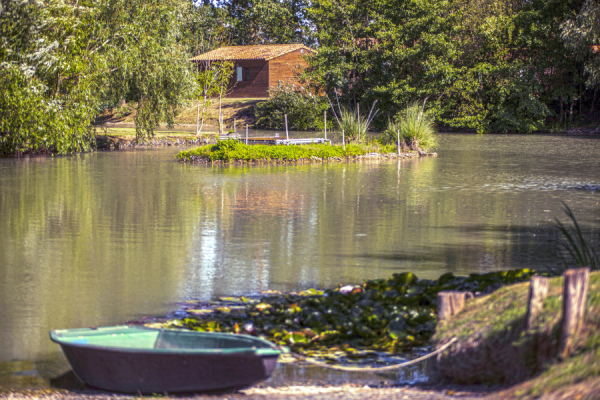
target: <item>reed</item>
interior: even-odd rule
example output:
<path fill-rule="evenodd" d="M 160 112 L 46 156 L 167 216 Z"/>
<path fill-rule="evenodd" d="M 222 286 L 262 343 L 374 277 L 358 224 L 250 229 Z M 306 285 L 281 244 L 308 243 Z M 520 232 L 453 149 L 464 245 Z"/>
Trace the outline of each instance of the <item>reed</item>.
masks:
<path fill-rule="evenodd" d="M 336 97 L 337 107 L 337 111 L 333 103 L 329 100 L 332 113 L 342 134 L 344 146 L 346 142 L 351 143 L 366 143 L 366 135 L 373 120 L 379 111 L 375 109 L 377 100 L 374 101 L 366 117 L 360 113 L 360 107 L 357 103 L 356 109 L 353 109 L 340 106 L 339 102 Z"/>
<path fill-rule="evenodd" d="M 574 227 L 568 228 L 558 219 L 555 220 L 558 228 L 565 238 L 566 242 L 563 246 L 577 266 L 582 267 L 590 267 L 591 270 L 596 270 L 600 269 L 600 260 L 596 251 L 588 242 L 585 237 L 581 228 L 573 212 L 568 205 L 563 203 L 565 213 L 572 222 Z"/>

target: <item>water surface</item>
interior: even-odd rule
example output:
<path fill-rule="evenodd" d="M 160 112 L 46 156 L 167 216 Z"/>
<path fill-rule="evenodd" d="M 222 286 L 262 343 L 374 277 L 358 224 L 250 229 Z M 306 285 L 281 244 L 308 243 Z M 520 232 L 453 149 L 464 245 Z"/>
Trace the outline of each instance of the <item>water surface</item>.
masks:
<path fill-rule="evenodd" d="M 47 339 L 50 329 L 117 324 L 148 315 L 163 315 L 177 308 L 175 303 L 224 295 L 252 295 L 268 289 L 287 291 L 359 282 L 375 278 L 386 278 L 397 272 L 412 271 L 422 278 L 434 278 L 448 271 L 463 274 L 521 267 L 545 268 L 560 264 L 554 217 L 563 218 L 562 201 L 571 206 L 585 228 L 597 234 L 600 230 L 600 192 L 594 190 L 600 183 L 600 139 L 585 137 L 517 136 L 442 134 L 437 157 L 401 161 L 255 166 L 213 166 L 181 164 L 172 158 L 179 148 L 94 153 L 75 156 L 47 158 L 0 158 L 0 386 L 39 385 L 66 368 L 59 348 Z"/>

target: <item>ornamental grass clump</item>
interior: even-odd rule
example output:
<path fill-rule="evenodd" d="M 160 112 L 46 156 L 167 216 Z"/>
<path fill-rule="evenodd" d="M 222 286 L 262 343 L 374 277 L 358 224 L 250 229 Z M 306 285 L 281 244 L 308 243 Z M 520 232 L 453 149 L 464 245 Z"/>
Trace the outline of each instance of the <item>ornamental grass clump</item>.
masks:
<path fill-rule="evenodd" d="M 379 111 L 375 109 L 376 101 L 374 101 L 369 112 L 366 117 L 360 113 L 360 108 L 358 104 L 355 110 L 340 106 L 339 101 L 337 104 L 337 112 L 330 100 L 330 107 L 339 128 L 342 132 L 343 144 L 344 146 L 346 142 L 351 143 L 366 143 L 366 135 L 373 120 Z"/>
<path fill-rule="evenodd" d="M 349 142 L 364 143 L 366 139 L 366 135 L 371 121 L 364 117 L 355 111 L 347 108 L 342 108 L 339 113 L 339 128 L 344 131 L 346 140 Z"/>
<path fill-rule="evenodd" d="M 408 144 L 411 149 L 416 150 L 420 149 L 424 150 L 428 150 L 434 147 L 436 142 L 434 119 L 433 115 L 424 109 L 424 103 L 422 107 L 415 102 L 409 105 L 407 109 L 400 113 L 396 117 L 396 125 L 392 125 L 392 129 L 396 130 L 399 128 L 401 138 Z"/>

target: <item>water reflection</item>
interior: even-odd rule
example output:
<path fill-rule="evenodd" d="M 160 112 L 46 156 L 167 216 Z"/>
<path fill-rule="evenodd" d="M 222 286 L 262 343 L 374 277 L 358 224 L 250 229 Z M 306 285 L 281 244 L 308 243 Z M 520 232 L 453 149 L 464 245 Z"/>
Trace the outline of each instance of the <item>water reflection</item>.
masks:
<path fill-rule="evenodd" d="M 418 160 L 297 165 L 227 166 L 184 165 L 173 160 L 175 148 L 51 158 L 0 159 L 0 386 L 31 380 L 33 370 L 44 378 L 67 367 L 57 347 L 48 340 L 49 329 L 116 324 L 145 315 L 162 315 L 176 307 L 173 303 L 224 295 L 247 295 L 270 289 L 288 291 L 312 287 L 330 287 L 342 283 L 356 283 L 405 271 L 415 271 L 419 277 L 434 278 L 447 271 L 463 274 L 509 268 L 555 266 L 559 261 L 554 217 L 562 217 L 562 200 L 571 206 L 588 232 L 599 233 L 599 191 L 573 189 L 598 186 L 600 141 L 593 138 L 445 135 L 440 140 L 439 157 Z"/>

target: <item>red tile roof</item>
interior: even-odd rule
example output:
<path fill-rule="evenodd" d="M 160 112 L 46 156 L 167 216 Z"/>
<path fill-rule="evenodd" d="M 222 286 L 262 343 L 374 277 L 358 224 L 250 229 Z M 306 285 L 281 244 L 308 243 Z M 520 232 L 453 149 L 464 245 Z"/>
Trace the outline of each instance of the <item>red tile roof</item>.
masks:
<path fill-rule="evenodd" d="M 313 53 L 316 51 L 304 45 L 300 44 L 286 44 L 282 45 L 259 45 L 237 46 L 225 46 L 194 57 L 189 60 L 194 61 L 212 61 L 235 60 L 263 60 L 267 61 L 297 50 L 305 50 L 306 53 Z"/>

